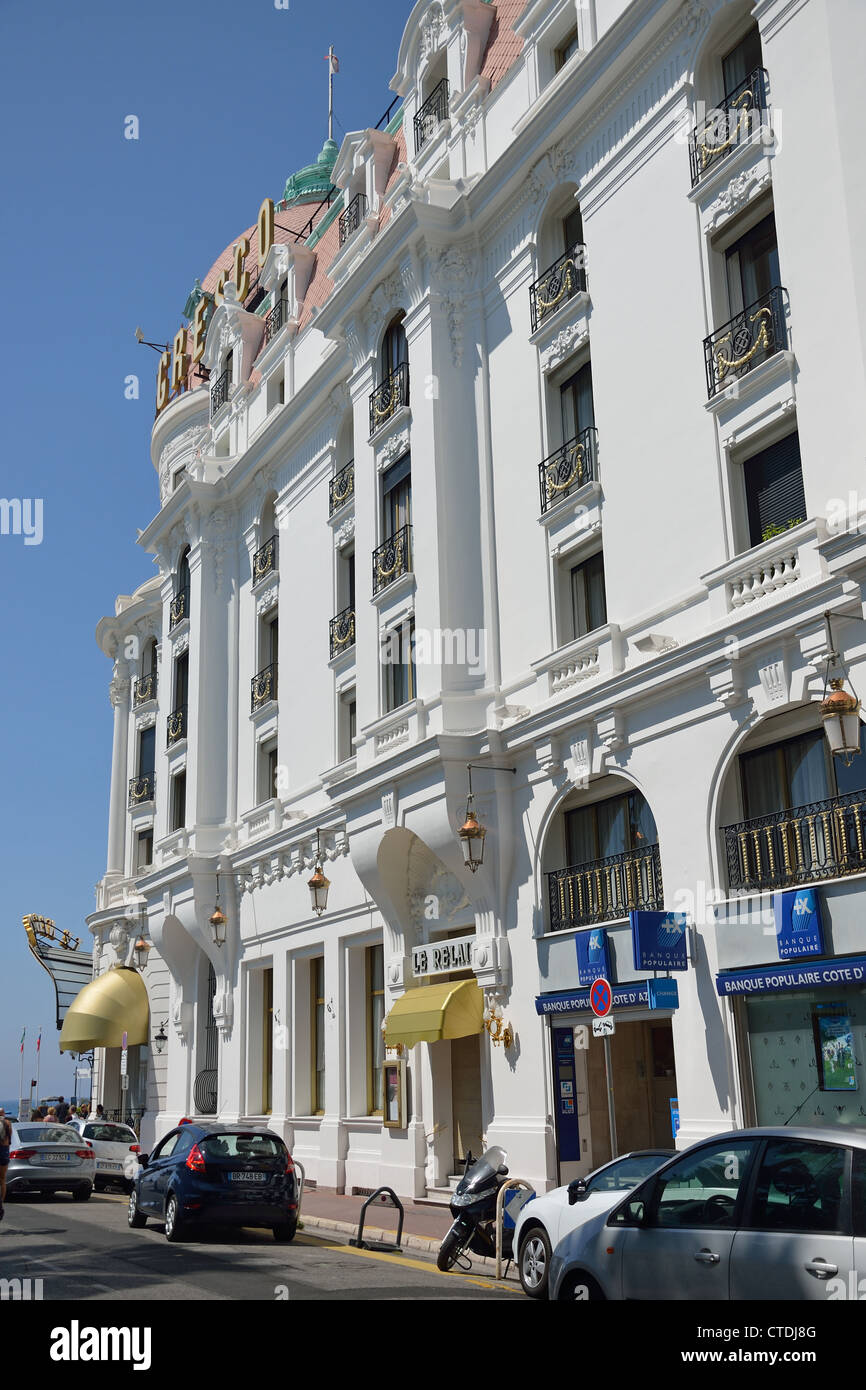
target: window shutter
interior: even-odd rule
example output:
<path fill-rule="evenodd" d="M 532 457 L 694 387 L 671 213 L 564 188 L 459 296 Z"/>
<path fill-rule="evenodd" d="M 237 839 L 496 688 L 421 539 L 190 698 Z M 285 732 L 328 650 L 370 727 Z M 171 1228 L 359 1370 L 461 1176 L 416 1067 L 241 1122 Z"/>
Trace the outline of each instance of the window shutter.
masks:
<path fill-rule="evenodd" d="M 767 530 L 778 527 L 785 528 L 793 522 L 807 519 L 800 455 L 798 434 L 795 432 L 745 462 L 744 467 L 750 542 L 752 546 L 760 544 Z"/>

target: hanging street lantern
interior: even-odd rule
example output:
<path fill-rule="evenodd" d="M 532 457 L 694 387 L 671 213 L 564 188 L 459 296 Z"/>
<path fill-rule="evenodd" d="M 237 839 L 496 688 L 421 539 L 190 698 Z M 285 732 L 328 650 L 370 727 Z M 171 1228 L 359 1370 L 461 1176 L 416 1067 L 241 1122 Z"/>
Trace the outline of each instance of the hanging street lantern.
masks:
<path fill-rule="evenodd" d="M 458 832 L 466 867 L 473 873 L 483 864 L 484 846 L 486 829 L 480 825 L 472 804 L 474 799 L 472 791 L 471 765 L 468 765 L 469 784 L 465 819 Z"/>
<path fill-rule="evenodd" d="M 154 1035 L 153 1043 L 157 1055 L 162 1055 L 168 1040 L 165 1030 L 165 1024 L 167 1020 L 160 1023 L 159 1032 Z"/>
<path fill-rule="evenodd" d="M 216 900 L 214 910 L 209 919 L 214 941 L 217 947 L 221 947 L 225 943 L 227 918 L 221 909 L 220 904 L 219 873 L 217 873 Z"/>
<path fill-rule="evenodd" d="M 139 935 L 134 947 L 134 955 L 137 967 L 141 972 L 147 967 L 148 954 L 152 946 Z"/>
<path fill-rule="evenodd" d="M 307 885 L 310 891 L 312 911 L 320 917 L 327 907 L 330 882 L 323 872 L 321 865 L 321 858 L 320 831 L 317 827 L 317 845 L 316 862 L 314 872 Z"/>
<path fill-rule="evenodd" d="M 829 613 L 825 613 L 825 620 L 829 652 L 825 678 L 824 693 L 820 706 L 824 732 L 831 753 L 841 758 L 847 768 L 861 751 L 860 701 L 852 689 L 845 691 L 846 675 L 830 678 L 830 670 L 833 665 L 841 667 L 841 660 L 833 645 Z"/>

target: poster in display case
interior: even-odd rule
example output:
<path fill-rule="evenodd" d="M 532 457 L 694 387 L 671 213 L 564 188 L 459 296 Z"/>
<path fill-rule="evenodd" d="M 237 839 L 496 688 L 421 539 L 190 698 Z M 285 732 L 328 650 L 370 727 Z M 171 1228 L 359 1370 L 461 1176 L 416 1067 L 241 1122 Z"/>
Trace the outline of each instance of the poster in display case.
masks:
<path fill-rule="evenodd" d="M 821 1091 L 850 1091 L 858 1088 L 854 1055 L 852 1019 L 841 1003 L 815 1004 L 813 1015 L 813 1024 Z"/>

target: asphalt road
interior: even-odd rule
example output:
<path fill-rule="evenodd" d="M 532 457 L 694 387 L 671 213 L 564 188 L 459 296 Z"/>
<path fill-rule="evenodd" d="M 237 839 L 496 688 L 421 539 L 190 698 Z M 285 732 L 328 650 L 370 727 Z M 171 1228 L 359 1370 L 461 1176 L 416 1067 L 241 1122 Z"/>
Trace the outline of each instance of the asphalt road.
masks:
<path fill-rule="evenodd" d="M 95 1193 L 87 1203 L 74 1203 L 67 1193 L 49 1197 L 10 1198 L 0 1228 L 0 1279 L 42 1279 L 42 1300 L 129 1300 L 133 1301 L 232 1300 L 509 1300 L 516 1305 L 533 1306 L 514 1282 L 498 1284 L 487 1274 L 441 1274 L 432 1262 L 412 1250 L 400 1255 L 355 1250 L 339 1236 L 325 1237 L 300 1231 L 291 1245 L 277 1245 L 270 1231 L 246 1228 L 195 1233 L 178 1245 L 166 1242 L 161 1223 L 149 1221 L 143 1231 L 128 1228 L 126 1197 Z"/>

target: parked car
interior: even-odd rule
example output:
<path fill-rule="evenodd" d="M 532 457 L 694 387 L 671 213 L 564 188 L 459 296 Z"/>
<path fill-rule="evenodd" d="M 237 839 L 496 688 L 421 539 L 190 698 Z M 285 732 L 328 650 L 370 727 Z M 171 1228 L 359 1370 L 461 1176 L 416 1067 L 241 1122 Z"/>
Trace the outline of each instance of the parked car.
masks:
<path fill-rule="evenodd" d="M 605 1212 L 615 1205 L 623 1193 L 630 1190 L 647 1177 L 676 1151 L 669 1149 L 637 1150 L 617 1157 L 583 1178 L 576 1178 L 566 1185 L 530 1199 L 522 1208 L 516 1221 L 513 1242 L 521 1285 L 529 1297 L 540 1299 L 547 1298 L 549 1269 L 552 1250 L 560 1239 L 600 1212 Z"/>
<path fill-rule="evenodd" d="M 135 1132 L 128 1126 L 117 1123 L 99 1120 L 76 1118 L 69 1121 L 69 1126 L 75 1128 L 94 1153 L 96 1164 L 94 1187 L 97 1192 L 113 1183 L 120 1185 L 126 1192 L 131 1191 L 135 1177 L 140 1166 L 139 1157 L 140 1147 Z"/>
<path fill-rule="evenodd" d="M 602 1213 L 567 1236 L 554 1249 L 550 1269 L 550 1292 L 553 1299 L 824 1300 L 849 1297 L 866 1275 L 866 1133 L 823 1129 L 754 1128 L 725 1134 L 695 1145 L 659 1169 L 609 1212 Z"/>
<path fill-rule="evenodd" d="M 189 1120 L 164 1137 L 150 1156 L 143 1156 L 129 1198 L 128 1219 L 130 1227 L 142 1228 L 149 1218 L 164 1222 L 166 1240 L 177 1242 L 194 1226 L 229 1224 L 270 1227 L 278 1241 L 292 1241 L 297 1230 L 298 1194 L 294 1164 L 282 1139 L 270 1130 Z"/>
<path fill-rule="evenodd" d="M 7 1195 L 38 1191 L 43 1192 L 70 1191 L 76 1201 L 84 1201 L 90 1198 L 95 1178 L 95 1160 L 93 1152 L 84 1142 L 80 1134 L 71 1126 L 41 1122 L 13 1124 L 7 1179 Z"/>

